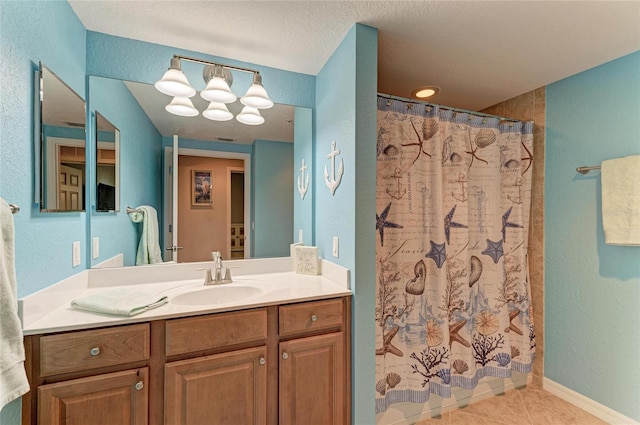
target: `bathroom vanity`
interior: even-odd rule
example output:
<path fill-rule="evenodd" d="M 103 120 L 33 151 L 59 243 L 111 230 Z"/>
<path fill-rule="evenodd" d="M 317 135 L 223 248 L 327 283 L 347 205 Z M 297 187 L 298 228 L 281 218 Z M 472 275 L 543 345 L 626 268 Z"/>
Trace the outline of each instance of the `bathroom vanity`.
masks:
<path fill-rule="evenodd" d="M 25 330 L 26 368 L 32 390 L 23 397 L 23 424 L 317 424 L 350 424 L 350 327 L 351 296 L 348 289 L 323 276 L 302 276 L 291 273 L 261 274 L 259 281 L 266 287 L 262 296 L 236 303 L 185 307 L 171 305 L 171 299 L 185 291 L 199 290 L 200 286 L 183 285 L 169 295 L 169 304 L 131 318 L 113 318 L 72 310 L 63 305 L 41 317 L 30 330 Z M 37 324 L 50 321 L 51 333 Z M 171 286 L 172 282 L 149 285 Z"/>

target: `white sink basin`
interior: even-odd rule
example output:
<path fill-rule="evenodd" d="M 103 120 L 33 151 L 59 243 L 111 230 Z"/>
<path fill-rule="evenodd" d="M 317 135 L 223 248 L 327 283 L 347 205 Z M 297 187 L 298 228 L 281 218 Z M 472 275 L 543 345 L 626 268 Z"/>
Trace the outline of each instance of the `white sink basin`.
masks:
<path fill-rule="evenodd" d="M 204 305 L 223 304 L 243 300 L 261 295 L 264 292 L 259 288 L 248 286 L 221 284 L 223 285 L 210 286 L 203 288 L 180 294 L 172 298 L 170 302 L 177 305 Z"/>

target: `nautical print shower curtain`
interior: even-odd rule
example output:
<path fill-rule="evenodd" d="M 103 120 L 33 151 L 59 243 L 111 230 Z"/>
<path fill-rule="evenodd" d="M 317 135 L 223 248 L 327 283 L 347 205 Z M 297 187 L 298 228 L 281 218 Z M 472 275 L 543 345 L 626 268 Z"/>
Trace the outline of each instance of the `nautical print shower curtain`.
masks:
<path fill-rule="evenodd" d="M 376 326 L 376 412 L 380 413 L 396 402 L 427 402 L 431 393 L 450 398 L 452 387 L 474 388 L 483 376 L 509 377 L 512 370 L 530 373 L 535 351 L 535 338 L 527 261 L 532 166 L 533 122 L 523 123 L 459 112 L 436 105 L 427 105 L 378 97 L 377 169 Z"/>

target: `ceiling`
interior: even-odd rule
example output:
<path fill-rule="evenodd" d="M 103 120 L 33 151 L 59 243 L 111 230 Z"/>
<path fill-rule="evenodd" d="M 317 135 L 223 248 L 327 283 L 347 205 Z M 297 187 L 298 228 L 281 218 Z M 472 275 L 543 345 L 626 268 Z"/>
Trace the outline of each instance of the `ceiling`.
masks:
<path fill-rule="evenodd" d="M 411 91 L 421 85 L 437 85 L 442 91 L 431 102 L 471 110 L 478 110 L 633 52 L 640 49 L 640 1 L 609 2 L 605 1 L 248 1 L 93 1 L 69 0 L 70 5 L 88 30 L 141 40 L 311 75 L 316 75 L 353 25 L 359 22 L 379 29 L 378 92 L 409 98 Z"/>

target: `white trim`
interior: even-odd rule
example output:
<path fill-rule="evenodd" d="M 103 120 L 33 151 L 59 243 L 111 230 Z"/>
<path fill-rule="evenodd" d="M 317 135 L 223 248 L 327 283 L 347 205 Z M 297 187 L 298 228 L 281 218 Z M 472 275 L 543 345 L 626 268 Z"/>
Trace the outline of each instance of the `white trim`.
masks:
<path fill-rule="evenodd" d="M 613 425 L 640 425 L 640 423 L 616 411 L 585 396 L 559 384 L 549 378 L 543 377 L 543 389 L 606 422 Z"/>
<path fill-rule="evenodd" d="M 243 173 L 244 178 L 245 167 L 233 167 L 229 166 L 226 168 L 227 172 L 227 200 L 226 198 L 227 206 L 227 224 L 226 228 L 231 229 L 232 222 L 231 217 L 231 204 L 232 182 L 232 175 L 234 172 L 239 173 Z M 227 253 L 227 259 L 232 259 L 231 255 L 232 250 L 231 243 L 231 235 L 229 231 L 227 231 L 226 244 L 228 252 Z M 245 241 L 243 247 L 243 258 L 249 258 L 249 253 L 246 248 L 246 229 L 245 231 Z M 245 230 L 246 228 L 246 219 L 245 221 Z"/>

